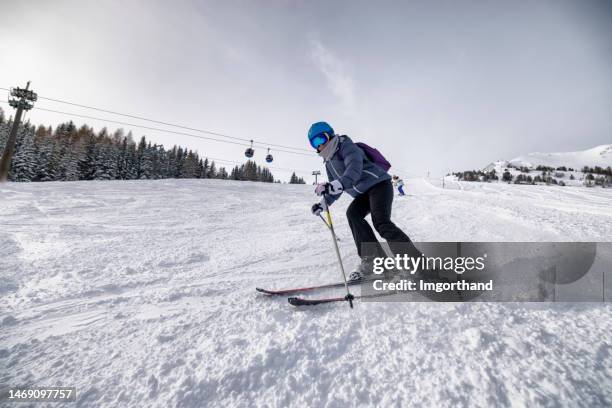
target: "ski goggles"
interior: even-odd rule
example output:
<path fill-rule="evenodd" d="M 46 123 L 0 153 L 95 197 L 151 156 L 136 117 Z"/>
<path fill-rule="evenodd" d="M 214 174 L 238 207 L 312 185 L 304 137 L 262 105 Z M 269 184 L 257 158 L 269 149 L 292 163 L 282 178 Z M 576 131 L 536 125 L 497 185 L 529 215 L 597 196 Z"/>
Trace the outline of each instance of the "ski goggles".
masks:
<path fill-rule="evenodd" d="M 322 145 L 328 142 L 330 138 L 328 134 L 324 132 L 317 135 L 310 139 L 310 143 L 313 148 L 317 149 Z"/>

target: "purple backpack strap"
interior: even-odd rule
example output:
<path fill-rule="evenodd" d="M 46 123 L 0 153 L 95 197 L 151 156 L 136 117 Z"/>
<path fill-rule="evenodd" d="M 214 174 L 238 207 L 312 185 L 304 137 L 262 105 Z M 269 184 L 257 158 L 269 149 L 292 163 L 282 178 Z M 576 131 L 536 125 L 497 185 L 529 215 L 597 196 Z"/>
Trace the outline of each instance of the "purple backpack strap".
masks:
<path fill-rule="evenodd" d="M 385 171 L 389 170 L 392 164 L 376 149 L 362 142 L 357 142 L 355 143 L 364 153 L 366 159 L 375 164 Z M 344 160 L 340 147 L 339 148 L 337 153 L 339 160 Z M 339 137 L 341 137 L 340 144 L 343 142 L 344 135 Z"/>

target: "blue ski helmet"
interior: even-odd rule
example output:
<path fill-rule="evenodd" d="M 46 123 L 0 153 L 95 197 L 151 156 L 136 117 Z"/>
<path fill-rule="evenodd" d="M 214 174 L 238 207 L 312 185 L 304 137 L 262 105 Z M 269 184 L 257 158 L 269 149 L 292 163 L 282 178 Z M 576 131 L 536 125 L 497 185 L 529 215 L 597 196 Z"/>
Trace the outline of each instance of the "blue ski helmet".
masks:
<path fill-rule="evenodd" d="M 321 145 L 328 141 L 334 134 L 334 130 L 328 123 L 324 122 L 318 122 L 311 125 L 308 134 L 309 141 L 312 147 L 316 149 Z"/>

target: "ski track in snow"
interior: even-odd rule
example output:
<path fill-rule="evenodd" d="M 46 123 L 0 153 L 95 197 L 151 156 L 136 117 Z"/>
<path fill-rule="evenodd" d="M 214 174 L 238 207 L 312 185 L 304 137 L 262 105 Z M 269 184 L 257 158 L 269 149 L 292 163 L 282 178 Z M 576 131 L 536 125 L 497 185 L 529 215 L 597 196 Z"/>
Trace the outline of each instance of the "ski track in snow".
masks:
<path fill-rule="evenodd" d="M 157 181 L 0 184 L 0 384 L 16 386 L 76 386 L 79 407 L 313 406 L 332 407 L 359 406 L 612 406 L 612 307 L 607 304 L 502 304 L 358 303 L 352 311 L 344 303 L 297 309 L 288 305 L 285 297 L 269 298 L 254 292 L 256 286 L 275 288 L 338 281 L 339 275 L 329 233 L 320 220 L 310 215 L 313 187 L 210 180 L 163 180 Z M 444 189 L 423 179 L 406 180 L 408 197 L 395 198 L 393 219 L 416 241 L 609 241 L 612 236 L 612 191 L 603 189 L 464 183 Z M 349 200 L 344 197 L 331 208 L 348 268 L 357 262 L 344 212 Z M 340 294 L 337 288 L 320 294 Z"/>

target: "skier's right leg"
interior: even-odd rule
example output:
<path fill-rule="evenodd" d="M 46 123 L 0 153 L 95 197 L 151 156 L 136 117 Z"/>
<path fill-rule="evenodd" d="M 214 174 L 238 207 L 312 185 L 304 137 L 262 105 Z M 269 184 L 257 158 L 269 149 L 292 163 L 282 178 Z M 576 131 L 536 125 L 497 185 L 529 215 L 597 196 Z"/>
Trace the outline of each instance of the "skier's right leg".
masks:
<path fill-rule="evenodd" d="M 372 273 L 373 262 L 373 258 L 377 256 L 385 256 L 384 251 L 380 245 L 370 225 L 364 218 L 370 213 L 369 197 L 367 193 L 357 196 L 349 206 L 346 213 L 348 221 L 361 261 L 359 265 L 350 273 L 349 280 L 358 280 Z M 363 243 L 372 243 L 366 249 L 366 253 L 364 253 Z"/>
<path fill-rule="evenodd" d="M 416 248 L 408 236 L 398 227 L 391 221 L 392 204 L 394 196 L 393 188 L 390 182 L 386 181 L 376 185 L 369 190 L 370 206 L 374 226 L 380 235 L 388 242 L 391 249 L 394 254 L 406 254 L 412 257 L 417 257 L 421 255 L 420 251 Z"/>

